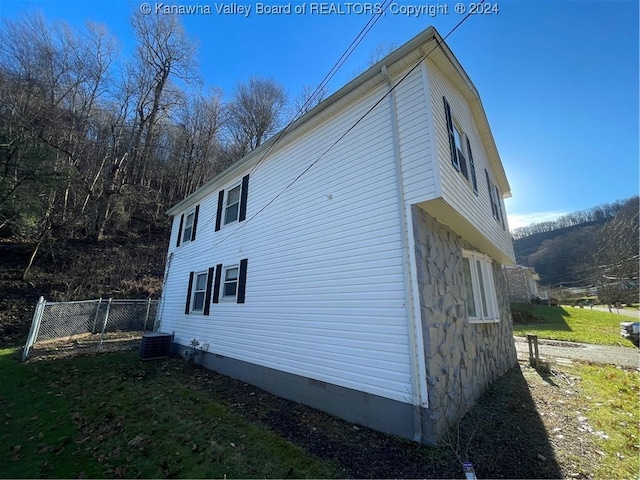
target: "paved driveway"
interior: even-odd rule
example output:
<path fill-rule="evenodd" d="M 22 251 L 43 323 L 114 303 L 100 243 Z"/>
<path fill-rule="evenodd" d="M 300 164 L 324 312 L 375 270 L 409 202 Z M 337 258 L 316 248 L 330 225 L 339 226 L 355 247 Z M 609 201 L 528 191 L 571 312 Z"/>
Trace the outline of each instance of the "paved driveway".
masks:
<path fill-rule="evenodd" d="M 622 317 L 631 317 L 636 319 L 640 319 L 640 310 L 634 309 L 628 309 L 628 308 L 617 310 L 616 308 L 612 308 L 611 313 L 618 315 Z M 605 312 L 609 312 L 608 307 L 599 305 L 593 306 L 593 310 Z M 631 319 L 621 318 L 621 321 L 632 321 Z M 584 308 L 590 308 L 589 306 Z M 580 308 L 578 307 L 572 307 L 575 308 Z"/>
<path fill-rule="evenodd" d="M 542 360 L 546 357 L 552 357 L 560 362 L 574 360 L 588 361 L 598 363 L 611 364 L 628 367 L 632 367 L 640 370 L 640 350 L 636 348 L 619 347 L 547 340 L 538 339 L 539 351 Z M 514 337 L 518 358 L 528 360 L 529 356 L 529 351 L 526 337 Z"/>

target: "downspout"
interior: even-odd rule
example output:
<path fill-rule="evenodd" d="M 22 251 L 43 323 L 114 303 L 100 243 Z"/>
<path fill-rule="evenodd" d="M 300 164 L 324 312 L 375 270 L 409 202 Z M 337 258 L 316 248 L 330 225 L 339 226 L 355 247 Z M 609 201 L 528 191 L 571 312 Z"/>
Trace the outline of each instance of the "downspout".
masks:
<path fill-rule="evenodd" d="M 401 235 L 404 280 L 409 343 L 413 414 L 414 426 L 414 441 L 421 442 L 423 437 L 422 418 L 422 409 L 427 407 L 426 372 L 424 365 L 424 357 L 421 322 L 416 317 L 416 305 L 412 279 L 414 271 L 409 229 L 413 224 L 409 222 L 410 206 L 405 207 L 404 196 L 404 187 L 402 175 L 397 117 L 396 100 L 394 87 L 385 65 L 383 65 L 381 71 L 386 79 L 389 90 L 389 103 L 391 111 L 391 121 L 393 152 L 395 163 L 395 172 Z"/>
<path fill-rule="evenodd" d="M 157 313 L 156 318 L 154 324 L 154 331 L 160 331 L 162 327 L 162 323 L 164 311 L 165 299 L 165 290 L 169 273 L 171 261 L 173 257 L 173 252 L 168 254 L 164 275 L 162 286 L 162 291 L 161 295 L 157 309 Z"/>

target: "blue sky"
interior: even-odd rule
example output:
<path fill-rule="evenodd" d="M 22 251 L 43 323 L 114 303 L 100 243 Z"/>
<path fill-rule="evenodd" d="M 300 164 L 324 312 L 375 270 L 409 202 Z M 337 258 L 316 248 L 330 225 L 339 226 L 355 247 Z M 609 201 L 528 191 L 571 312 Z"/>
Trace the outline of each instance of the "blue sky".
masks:
<path fill-rule="evenodd" d="M 497 6 L 498 13 L 472 16 L 446 40 L 479 90 L 514 196 L 506 201 L 511 228 L 636 195 L 639 189 L 639 66 L 638 39 L 639 9 L 637 0 L 506 0 L 490 3 Z M 371 16 L 357 13 L 256 14 L 257 4 L 287 4 L 281 1 L 235 1 L 236 5 L 251 6 L 250 16 L 216 13 L 216 5 L 235 3 L 182 0 L 164 3 L 209 7 L 213 13 L 181 16 L 188 35 L 199 42 L 199 68 L 206 84 L 231 94 L 235 85 L 256 76 L 272 78 L 284 86 L 291 97 L 296 97 L 305 85 L 316 87 Z M 432 24 L 444 37 L 463 17 L 454 11 L 455 2 L 431 2 L 398 0 L 393 9 L 429 4 L 438 8 L 437 14 L 414 16 L 389 12 L 378 22 L 328 86 L 333 92 L 366 68 L 371 53 L 380 45 L 401 45 Z M 79 27 L 87 20 L 103 23 L 121 43 L 123 55 L 129 55 L 134 45 L 128 18 L 144 1 L 0 0 L 0 17 L 13 18 L 25 11 L 40 10 L 49 21 L 62 20 Z M 368 5 L 363 2 L 327 2 L 346 11 L 352 3 L 354 11 Z M 308 10 L 313 2 L 291 1 L 292 8 L 305 4 Z M 161 3 L 150 1 L 152 11 Z"/>

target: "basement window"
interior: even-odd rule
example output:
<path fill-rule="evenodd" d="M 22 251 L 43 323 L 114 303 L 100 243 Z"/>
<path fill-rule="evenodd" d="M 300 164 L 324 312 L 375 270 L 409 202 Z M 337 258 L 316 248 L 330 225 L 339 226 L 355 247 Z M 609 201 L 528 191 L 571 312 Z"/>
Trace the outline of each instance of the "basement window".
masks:
<path fill-rule="evenodd" d="M 470 323 L 494 323 L 499 321 L 499 315 L 495 287 L 493 279 L 492 264 L 491 258 L 478 252 L 473 251 L 463 250 L 463 272 L 466 290 L 466 304 L 468 317 Z"/>

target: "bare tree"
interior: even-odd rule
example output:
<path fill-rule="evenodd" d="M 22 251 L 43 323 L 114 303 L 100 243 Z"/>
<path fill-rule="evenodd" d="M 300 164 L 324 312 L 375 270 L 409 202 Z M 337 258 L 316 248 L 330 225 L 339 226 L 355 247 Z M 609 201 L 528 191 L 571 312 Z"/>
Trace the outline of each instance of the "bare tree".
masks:
<path fill-rule="evenodd" d="M 294 98 L 292 106 L 292 120 L 303 115 L 324 100 L 327 95 L 327 89 L 326 85 L 318 87 L 314 87 L 310 85 L 305 85 L 299 95 Z"/>
<path fill-rule="evenodd" d="M 602 300 L 608 303 L 638 302 L 638 293 L 640 266 L 639 243 L 639 197 L 633 197 L 627 201 L 614 218 L 601 228 L 597 236 L 597 250 L 580 266 L 584 274 L 597 289 Z"/>
<path fill-rule="evenodd" d="M 240 157 L 258 147 L 282 126 L 284 112 L 286 105 L 286 97 L 281 86 L 272 80 L 252 77 L 247 84 L 238 84 L 232 100 L 228 108 L 228 130 L 230 134 L 230 145 L 234 155 Z"/>

